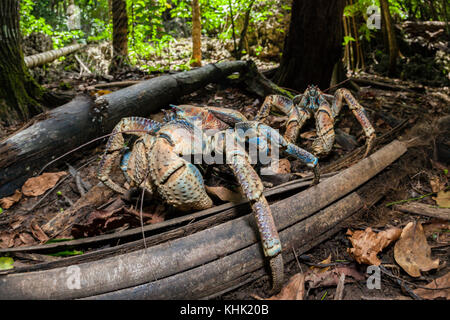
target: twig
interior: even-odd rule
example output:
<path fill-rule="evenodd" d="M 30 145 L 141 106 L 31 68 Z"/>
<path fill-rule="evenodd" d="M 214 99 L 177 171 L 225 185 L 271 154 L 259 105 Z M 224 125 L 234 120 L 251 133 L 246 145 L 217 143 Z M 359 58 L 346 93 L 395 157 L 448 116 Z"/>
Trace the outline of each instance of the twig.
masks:
<path fill-rule="evenodd" d="M 345 286 L 345 280 L 346 276 L 345 273 L 341 273 L 337 287 L 335 295 L 334 300 L 342 300 Z"/>
<path fill-rule="evenodd" d="M 302 267 L 301 266 L 297 255 L 295 251 L 294 247 L 292 247 L 292 250 L 298 266 L 301 272 L 303 273 Z"/>
<path fill-rule="evenodd" d="M 60 185 L 69 177 L 71 177 L 71 175 L 68 175 L 63 178 L 52 188 L 36 203 L 29 209 L 28 208 L 27 212 L 31 212 L 32 210 L 36 209 L 39 204 L 52 192 Z M 77 169 L 78 170 L 82 169 L 83 168 L 91 163 L 95 160 L 96 160 L 96 157 L 94 157 L 84 164 Z"/>
<path fill-rule="evenodd" d="M 28 208 L 27 213 L 32 211 L 38 207 L 38 205 L 40 205 L 45 198 L 49 195 L 60 185 L 69 177 L 71 177 L 72 176 L 68 175 L 66 176 L 56 183 L 54 187 L 53 187 L 39 200 L 29 209 Z"/>
<path fill-rule="evenodd" d="M 107 83 L 103 83 L 97 84 L 90 86 L 87 87 L 88 90 L 98 89 L 101 88 L 120 87 L 126 87 L 143 82 L 139 80 L 129 80 L 127 81 L 111 82 Z"/>
<path fill-rule="evenodd" d="M 450 220 L 450 208 L 444 208 L 434 207 L 421 203 L 411 203 L 406 205 L 395 205 L 394 208 L 399 211 L 409 213 L 433 217 L 446 220 Z"/>
<path fill-rule="evenodd" d="M 380 269 L 382 272 L 390 277 L 394 278 L 400 285 L 404 286 L 404 283 L 406 283 L 415 287 L 427 290 L 446 290 L 450 289 L 450 286 L 445 287 L 433 288 L 428 287 L 416 284 L 397 276 L 393 274 L 389 271 L 382 265 L 380 265 Z"/>
<path fill-rule="evenodd" d="M 424 198 L 429 197 L 429 196 L 437 194 L 437 192 L 433 192 L 414 198 L 413 198 L 402 200 L 397 201 L 386 204 L 386 207 L 403 203 L 407 203 L 408 202 L 420 200 Z M 450 185 L 449 187 L 447 187 L 443 190 L 447 190 L 450 189 Z"/>
<path fill-rule="evenodd" d="M 75 58 L 79 63 L 81 67 L 81 71 L 84 70 L 89 74 L 93 74 L 92 73 L 89 69 L 81 60 L 77 55 L 76 53 L 74 56 Z"/>
<path fill-rule="evenodd" d="M 232 33 L 234 44 L 234 56 L 236 57 L 237 48 L 236 37 L 235 31 L 234 18 L 232 8 L 232 0 L 229 0 L 230 17 L 231 21 L 232 29 Z"/>
<path fill-rule="evenodd" d="M 82 184 L 80 173 L 74 168 L 69 164 L 67 163 L 69 169 L 69 173 L 75 178 L 75 182 L 79 193 L 81 196 L 84 196 L 86 192 Z"/>

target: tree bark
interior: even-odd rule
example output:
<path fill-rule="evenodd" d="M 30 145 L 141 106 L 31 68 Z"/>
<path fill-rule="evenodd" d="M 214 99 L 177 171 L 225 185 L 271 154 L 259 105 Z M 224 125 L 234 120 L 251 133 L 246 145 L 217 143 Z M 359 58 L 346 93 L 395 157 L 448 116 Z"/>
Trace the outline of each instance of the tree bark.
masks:
<path fill-rule="evenodd" d="M 76 51 L 84 47 L 84 44 L 76 44 L 70 45 L 56 50 L 52 50 L 25 57 L 24 60 L 27 67 L 29 68 L 45 64 L 51 62 L 59 57 L 67 55 Z"/>
<path fill-rule="evenodd" d="M 285 41 L 280 67 L 274 77 L 274 81 L 282 86 L 294 89 L 298 91 L 303 91 L 309 84 L 314 84 L 324 89 L 329 86 L 334 66 L 341 57 L 342 53 L 342 34 L 343 12 L 345 5 L 345 0 L 319 0 L 315 1 L 305 0 L 297 0 L 293 1 L 290 26 L 288 35 Z"/>
<path fill-rule="evenodd" d="M 396 38 L 394 27 L 391 16 L 389 10 L 389 4 L 388 0 L 380 0 L 382 15 L 384 24 L 385 24 L 389 48 L 389 76 L 394 76 L 396 72 L 396 67 L 397 59 L 399 51 L 397 43 Z"/>
<path fill-rule="evenodd" d="M 113 32 L 113 38 L 112 42 L 113 46 L 113 56 L 110 68 L 110 72 L 113 72 L 122 67 L 126 64 L 127 59 L 128 55 L 128 20 L 127 9 L 125 0 L 112 0 L 111 5 L 112 5 L 111 12 L 112 10 Z"/>
<path fill-rule="evenodd" d="M 8 124 L 11 124 L 21 120 L 27 120 L 31 116 L 39 113 L 43 110 L 38 101 L 40 100 L 43 94 L 43 90 L 33 78 L 26 67 L 20 42 L 21 37 L 19 23 L 19 0 L 0 0 L 0 37 L 1 41 L 0 50 L 0 119 Z"/>
<path fill-rule="evenodd" d="M 254 0 L 249 3 L 249 4 L 248 8 L 245 14 L 244 22 L 240 37 L 238 48 L 236 54 L 236 59 L 239 60 L 241 59 L 245 41 L 246 36 L 249 24 L 250 16 L 253 4 L 254 4 Z"/>
<path fill-rule="evenodd" d="M 199 0 L 192 0 L 192 32 L 193 52 L 192 61 L 191 65 L 195 67 L 201 67 L 202 63 L 201 42 L 201 20 Z"/>

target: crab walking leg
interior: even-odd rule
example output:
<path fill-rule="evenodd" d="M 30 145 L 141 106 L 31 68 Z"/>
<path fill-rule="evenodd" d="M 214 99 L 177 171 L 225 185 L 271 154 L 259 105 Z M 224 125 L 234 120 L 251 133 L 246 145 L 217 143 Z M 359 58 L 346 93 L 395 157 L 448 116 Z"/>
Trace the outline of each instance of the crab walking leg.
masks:
<path fill-rule="evenodd" d="M 285 132 L 284 137 L 287 141 L 291 143 L 295 143 L 299 137 L 300 131 L 304 124 L 311 116 L 310 112 L 309 112 L 304 109 L 294 106 L 293 111 L 292 111 L 287 123 Z"/>
<path fill-rule="evenodd" d="M 264 255 L 270 259 L 270 264 L 272 273 L 273 287 L 273 291 L 279 291 L 283 283 L 284 275 L 284 269 L 281 251 L 281 243 L 272 215 L 270 208 L 263 194 L 263 185 L 258 175 L 248 161 L 245 152 L 236 149 L 227 154 L 228 163 L 242 188 L 243 192 L 251 203 L 258 229 L 261 238 Z"/>
<path fill-rule="evenodd" d="M 313 169 L 314 174 L 315 178 L 314 179 L 313 184 L 317 184 L 319 182 L 320 178 L 319 166 L 317 157 L 309 152 L 299 147 L 285 138 L 279 135 L 278 131 L 264 124 L 258 124 L 258 130 L 259 144 L 264 140 L 264 145 L 268 145 L 270 141 L 271 149 L 277 148 L 298 159 L 304 163 L 309 167 Z"/>
<path fill-rule="evenodd" d="M 309 167 L 313 169 L 314 176 L 313 185 L 319 183 L 320 179 L 320 171 L 319 167 L 318 158 L 309 152 L 299 147 L 292 143 L 288 143 L 285 149 L 285 152 L 295 157 L 300 160 L 304 163 Z"/>
<path fill-rule="evenodd" d="M 276 109 L 289 116 L 290 116 L 293 109 L 294 109 L 294 105 L 292 101 L 288 98 L 280 95 L 269 95 L 265 99 L 261 108 L 253 121 L 265 122 L 264 121 L 268 116 L 273 106 Z"/>
<path fill-rule="evenodd" d="M 115 127 L 107 143 L 105 152 L 100 163 L 98 173 L 98 179 L 111 189 L 121 194 L 125 194 L 126 190 L 114 182 L 110 177 L 111 169 L 115 161 L 124 147 L 124 142 L 123 133 L 127 133 L 141 137 L 146 134 L 151 134 L 156 132 L 161 128 L 161 124 L 155 121 L 149 119 L 137 117 L 130 117 L 128 118 L 123 118 Z"/>
<path fill-rule="evenodd" d="M 315 115 L 316 121 L 316 125 L 317 139 L 313 141 L 312 150 L 315 156 L 319 156 L 328 154 L 331 150 L 333 146 L 335 138 L 334 125 L 334 118 L 330 106 L 327 101 L 323 99 Z"/>
<path fill-rule="evenodd" d="M 347 103 L 350 109 L 354 115 L 361 125 L 363 129 L 367 139 L 366 145 L 367 145 L 366 151 L 363 157 L 366 157 L 370 151 L 375 138 L 376 137 L 374 128 L 373 127 L 369 120 L 365 110 L 352 95 L 349 90 L 342 88 L 337 90 L 335 94 L 335 98 L 333 103 L 332 108 L 333 117 L 336 117 L 340 111 L 342 107 L 344 98 Z"/>

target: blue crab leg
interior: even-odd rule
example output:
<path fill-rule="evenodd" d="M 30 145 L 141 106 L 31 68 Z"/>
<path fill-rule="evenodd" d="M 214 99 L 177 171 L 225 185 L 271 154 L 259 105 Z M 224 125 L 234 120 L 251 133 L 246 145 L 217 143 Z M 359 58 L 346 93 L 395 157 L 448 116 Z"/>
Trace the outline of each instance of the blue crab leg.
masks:
<path fill-rule="evenodd" d="M 289 141 L 283 137 L 274 129 L 269 126 L 262 124 L 258 124 L 258 133 L 260 140 L 266 140 L 265 143 L 270 139 L 272 147 L 279 147 L 281 150 L 305 163 L 308 167 L 312 168 L 314 173 L 314 179 L 313 184 L 317 184 L 319 182 L 320 178 L 318 159 L 315 155 L 299 147 L 293 143 Z"/>
<path fill-rule="evenodd" d="M 263 251 L 265 256 L 270 259 L 270 264 L 272 272 L 273 290 L 278 291 L 281 287 L 284 279 L 283 262 L 281 252 L 282 250 L 281 243 L 272 215 L 269 205 L 263 194 L 263 185 L 259 177 L 247 159 L 246 152 L 237 148 L 229 152 L 227 151 L 228 164 L 234 173 L 244 193 L 251 204 L 262 243 Z"/>

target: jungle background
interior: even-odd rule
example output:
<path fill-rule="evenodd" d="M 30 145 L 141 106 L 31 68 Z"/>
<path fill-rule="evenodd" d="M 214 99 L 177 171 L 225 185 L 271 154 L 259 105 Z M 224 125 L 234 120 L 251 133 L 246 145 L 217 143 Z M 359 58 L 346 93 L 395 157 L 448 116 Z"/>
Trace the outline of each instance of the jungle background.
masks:
<path fill-rule="evenodd" d="M 286 268 L 291 276 L 307 270 L 310 274 L 330 272 L 338 267 L 355 281 L 346 285 L 344 299 L 448 299 L 450 282 L 448 270 L 448 219 L 405 213 L 395 209 L 394 204 L 416 202 L 446 208 L 450 207 L 448 187 L 450 151 L 449 133 L 450 79 L 450 4 L 445 0 L 337 0 L 333 1 L 245 0 L 4 0 L 0 5 L 2 22 L 0 60 L 0 138 L 4 142 L 18 132 L 45 118 L 47 112 L 70 101 L 81 94 L 98 97 L 136 83 L 163 75 L 191 70 L 212 63 L 237 60 L 253 60 L 259 72 L 292 95 L 302 93 L 311 83 L 332 94 L 339 87 L 349 87 L 368 112 L 378 134 L 388 133 L 405 121 L 409 127 L 396 134 L 412 138 L 418 135 L 422 140 L 409 154 L 408 158 L 394 165 L 395 174 L 390 176 L 384 196 L 346 222 L 340 233 L 299 257 Z M 411 276 L 395 263 L 393 244 L 380 254 L 386 271 L 382 291 L 368 290 L 350 266 L 356 260 L 346 249 L 352 247 L 347 230 L 366 230 L 370 227 L 377 232 L 406 227 L 411 222 L 422 224 L 434 257 L 440 259 L 440 264 L 423 272 L 419 278 Z M 0 213 L 1 248 L 12 248 L 49 242 L 48 236 L 34 227 L 72 206 L 81 197 L 73 180 L 54 188 L 46 200 L 15 194 L 2 194 Z M 178 103 L 221 106 L 239 110 L 250 119 L 255 116 L 263 100 L 241 88 L 214 84 L 178 99 Z M 365 142 L 363 134 L 349 110 L 342 112 L 338 125 L 335 152 L 323 162 L 332 163 Z M 311 274 L 309 280 L 292 278 L 283 294 L 274 299 L 299 298 L 300 284 L 309 281 L 310 287 L 300 295 L 306 299 L 336 299 L 338 280 L 322 285 Z M 222 299 L 257 299 L 268 294 L 268 278 L 263 278 L 218 297 Z M 83 45 L 80 49 L 37 66 L 27 67 L 23 58 L 76 44 Z M 152 204 L 145 211 L 146 224 L 165 220 L 165 206 Z M 70 234 L 66 233 L 61 238 L 101 234 L 112 230 L 91 230 L 99 225 L 86 223 Z M 48 257 L 7 254 L 15 266 L 47 261 Z M 121 231 L 139 224 L 138 215 L 115 208 L 110 214 L 122 213 L 131 217 L 114 228 Z M 305 167 L 294 161 L 286 161 L 279 174 L 303 174 Z M 96 185 L 96 163 L 79 171 L 89 185 Z M 302 135 L 302 147 L 310 147 L 316 131 L 313 122 Z M 77 164 L 90 157 L 97 158 L 103 146 L 74 155 Z M 273 114 L 268 122 L 274 127 L 282 130 L 288 118 Z M 83 249 L 62 253 L 58 258 L 83 254 Z M 433 289 L 422 289 L 434 279 L 440 279 Z M 215 190 L 218 203 L 228 198 Z M 212 184 L 231 186 L 216 177 Z M 275 181 L 266 181 L 266 186 L 275 186 Z M 8 167 L 7 160 L 0 162 L 1 166 Z M 161 112 L 153 118 L 163 118 Z M 59 168 L 66 169 L 64 162 Z"/>

